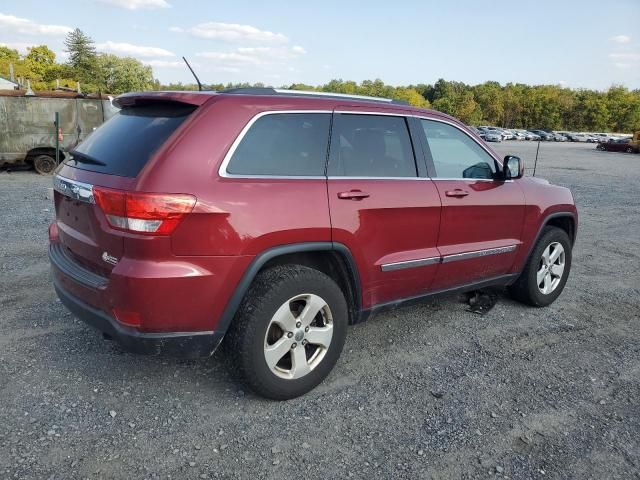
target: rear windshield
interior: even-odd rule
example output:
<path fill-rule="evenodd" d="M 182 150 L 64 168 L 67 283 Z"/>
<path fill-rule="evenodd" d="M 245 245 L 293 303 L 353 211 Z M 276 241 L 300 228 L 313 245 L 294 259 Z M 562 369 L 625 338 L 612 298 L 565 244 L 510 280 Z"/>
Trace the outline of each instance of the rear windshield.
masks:
<path fill-rule="evenodd" d="M 94 131 L 72 151 L 65 161 L 66 164 L 82 169 L 96 172 L 128 177 L 136 177 L 153 154 L 197 107 L 180 104 L 155 104 L 144 106 L 126 107 Z"/>

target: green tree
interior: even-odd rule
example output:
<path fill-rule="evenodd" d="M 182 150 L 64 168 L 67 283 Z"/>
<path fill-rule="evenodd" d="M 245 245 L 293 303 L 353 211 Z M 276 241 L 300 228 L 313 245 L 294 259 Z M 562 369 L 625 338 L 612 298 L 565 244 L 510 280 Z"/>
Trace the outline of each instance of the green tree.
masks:
<path fill-rule="evenodd" d="M 502 88 L 498 82 L 492 81 L 473 87 L 473 92 L 474 98 L 478 103 L 483 115 L 483 122 L 493 125 L 500 126 L 510 126 L 505 122 L 504 107 L 504 96 Z"/>
<path fill-rule="evenodd" d="M 415 88 L 396 87 L 392 95 L 392 98 L 405 101 L 411 105 L 421 108 L 429 108 L 430 104 L 428 100 L 418 92 Z"/>
<path fill-rule="evenodd" d="M 11 61 L 16 62 L 21 58 L 18 51 L 5 46 L 0 46 L 0 61 L 4 61 L 11 62 Z"/>
<path fill-rule="evenodd" d="M 132 91 L 141 91 L 153 88 L 154 82 L 152 68 L 143 64 L 138 60 L 128 57 L 124 58 L 109 54 L 97 56 L 96 65 L 98 74 L 97 78 L 99 86 L 105 91 L 109 93 L 120 93 Z"/>
<path fill-rule="evenodd" d="M 44 77 L 48 69 L 52 68 L 55 64 L 55 53 L 45 45 L 38 46 L 35 46 L 30 48 L 28 53 L 25 58 L 26 65 L 31 72 L 32 73 L 31 78 L 39 80 Z"/>
<path fill-rule="evenodd" d="M 64 41 L 64 44 L 69 55 L 68 65 L 73 68 L 79 80 L 86 81 L 90 81 L 95 77 L 96 61 L 97 56 L 93 40 L 79 29 L 77 28 L 67 35 Z"/>
<path fill-rule="evenodd" d="M 482 120 L 482 111 L 479 104 L 475 100 L 473 93 L 469 86 L 461 82 L 449 82 L 439 78 L 433 88 L 427 94 L 432 98 L 431 103 L 434 109 L 438 110 L 458 118 L 468 124 L 479 124 Z"/>

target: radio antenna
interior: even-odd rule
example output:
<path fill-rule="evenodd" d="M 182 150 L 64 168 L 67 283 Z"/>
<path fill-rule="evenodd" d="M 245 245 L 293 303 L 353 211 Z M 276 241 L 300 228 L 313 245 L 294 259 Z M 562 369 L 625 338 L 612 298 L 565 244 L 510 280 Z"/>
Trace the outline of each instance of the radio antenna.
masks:
<path fill-rule="evenodd" d="M 541 140 L 538 140 L 537 150 L 536 151 L 536 155 L 534 163 L 533 175 L 531 176 L 535 177 L 539 151 L 540 145 Z"/>
<path fill-rule="evenodd" d="M 198 85 L 198 90 L 201 91 L 202 91 L 202 85 L 200 81 L 194 71 L 185 57 L 183 56 L 182 58 L 185 63 L 191 72 L 195 79 Z"/>

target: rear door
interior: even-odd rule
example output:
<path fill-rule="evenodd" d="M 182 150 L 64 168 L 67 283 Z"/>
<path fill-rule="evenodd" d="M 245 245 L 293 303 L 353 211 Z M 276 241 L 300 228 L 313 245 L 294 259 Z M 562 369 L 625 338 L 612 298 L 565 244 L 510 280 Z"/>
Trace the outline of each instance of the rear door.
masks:
<path fill-rule="evenodd" d="M 195 107 L 178 103 L 170 104 L 166 103 L 127 107 L 90 134 L 83 142 L 70 152 L 54 179 L 56 219 L 61 247 L 66 254 L 85 267 L 107 277 L 117 260 L 121 258 L 124 247 L 124 234 L 108 225 L 105 215 L 95 203 L 92 187 L 97 186 L 131 191 L 135 184 L 135 179 L 150 158 L 193 111 Z"/>
<path fill-rule="evenodd" d="M 422 156 L 421 143 L 410 132 L 414 130 L 414 120 L 399 114 L 390 114 L 357 107 L 345 107 L 334 112 L 328 169 L 328 189 L 333 241 L 346 245 L 353 254 L 358 265 L 363 287 L 363 305 L 365 309 L 375 305 L 420 294 L 428 289 L 437 268 L 439 254 L 436 246 L 440 219 L 440 200 L 434 183 L 426 176 L 426 166 L 415 161 Z"/>
<path fill-rule="evenodd" d="M 507 273 L 511 267 L 521 243 L 520 239 L 524 218 L 524 196 L 518 182 L 499 180 L 496 174 L 500 164 L 485 148 L 465 131 L 454 124 L 434 119 L 421 119 L 421 124 L 426 140 L 428 165 L 442 202 L 442 217 L 437 245 L 442 257 L 442 262 L 432 286 L 433 290 L 445 289 L 499 276 Z"/>

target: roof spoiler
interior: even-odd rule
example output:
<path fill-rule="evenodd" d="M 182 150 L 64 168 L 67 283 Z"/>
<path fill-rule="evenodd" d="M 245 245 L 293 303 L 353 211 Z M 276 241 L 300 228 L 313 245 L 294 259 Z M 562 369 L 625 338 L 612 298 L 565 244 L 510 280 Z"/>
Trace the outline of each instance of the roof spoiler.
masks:
<path fill-rule="evenodd" d="M 174 92 L 133 92 L 120 95 L 114 99 L 112 103 L 117 107 L 121 108 L 144 104 L 155 103 L 179 103 L 188 105 L 199 106 L 203 104 L 211 98 L 211 92 L 191 92 L 178 91 Z"/>

